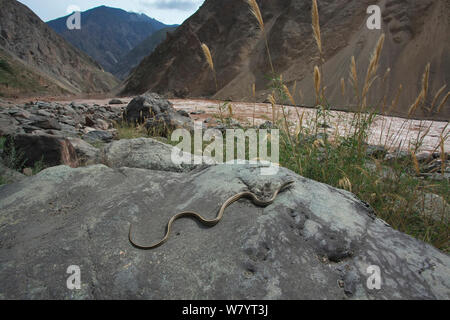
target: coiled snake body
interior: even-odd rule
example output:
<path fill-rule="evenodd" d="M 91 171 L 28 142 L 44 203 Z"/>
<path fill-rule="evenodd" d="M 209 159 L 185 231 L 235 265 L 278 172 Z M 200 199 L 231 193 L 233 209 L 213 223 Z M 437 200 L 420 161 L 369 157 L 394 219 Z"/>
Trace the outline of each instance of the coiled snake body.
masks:
<path fill-rule="evenodd" d="M 223 216 L 225 209 L 232 204 L 242 198 L 247 198 L 251 199 L 254 204 L 258 206 L 263 207 L 267 206 L 273 203 L 279 193 L 290 187 L 294 184 L 294 181 L 288 181 L 280 186 L 274 193 L 272 197 L 268 200 L 262 200 L 258 198 L 255 194 L 249 191 L 242 192 L 235 195 L 226 200 L 221 207 L 215 219 L 209 220 L 204 218 L 196 212 L 190 211 L 181 212 L 173 216 L 169 221 L 166 227 L 166 233 L 164 237 L 158 242 L 152 245 L 146 246 L 140 245 L 134 242 L 131 237 L 132 229 L 132 225 L 130 225 L 129 234 L 129 240 L 132 245 L 137 248 L 146 250 L 155 248 L 161 245 L 167 241 L 169 237 L 172 225 L 177 219 L 184 217 L 192 217 L 196 219 L 206 226 L 210 227 L 214 226 L 219 223 Z"/>

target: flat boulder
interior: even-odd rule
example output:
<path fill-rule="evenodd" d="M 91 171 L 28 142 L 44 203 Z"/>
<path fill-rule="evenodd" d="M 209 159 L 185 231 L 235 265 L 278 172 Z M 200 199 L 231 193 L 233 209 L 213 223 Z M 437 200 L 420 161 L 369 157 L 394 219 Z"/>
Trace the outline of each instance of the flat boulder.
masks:
<path fill-rule="evenodd" d="M 129 140 L 125 139 L 118 140 L 103 146 L 101 153 L 101 157 L 106 164 L 110 167 L 116 168 L 125 167 L 146 169 L 162 171 L 181 172 L 191 171 L 200 165 L 194 165 L 194 156 L 190 164 L 180 164 L 172 162 L 172 154 L 174 147 L 150 138 L 138 138 Z M 203 156 L 201 163 L 213 163 L 213 160 Z"/>
<path fill-rule="evenodd" d="M 176 172 L 129 168 L 108 168 L 104 164 L 74 169 L 66 166 L 53 167 L 23 181 L 0 187 L 0 299 L 340 299 L 450 299 L 450 257 L 430 245 L 395 230 L 374 215 L 370 208 L 350 193 L 301 177 L 282 167 L 275 176 L 260 176 L 261 168 L 251 165 L 217 165 L 185 172 Z M 185 210 L 193 210 L 208 218 L 214 218 L 221 204 L 236 193 L 249 190 L 267 200 L 282 183 L 290 180 L 296 182 L 291 188 L 279 194 L 274 203 L 264 208 L 255 205 L 247 199 L 237 201 L 227 208 L 221 221 L 215 227 L 207 228 L 192 219 L 176 220 L 167 243 L 153 250 L 141 250 L 132 246 L 128 239 L 129 227 L 133 223 L 132 237 L 138 244 L 147 245 L 161 240 L 170 216 Z M 81 289 L 72 291 L 67 288 L 69 266 L 78 266 L 81 273 Z"/>

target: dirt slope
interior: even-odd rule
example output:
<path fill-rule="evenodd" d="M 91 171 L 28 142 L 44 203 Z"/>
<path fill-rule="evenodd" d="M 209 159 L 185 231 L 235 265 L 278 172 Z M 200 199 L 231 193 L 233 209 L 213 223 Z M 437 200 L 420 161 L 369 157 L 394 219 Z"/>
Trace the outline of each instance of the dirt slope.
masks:
<path fill-rule="evenodd" d="M 356 57 L 359 80 L 364 79 L 370 57 L 381 32 L 387 34 L 379 70 L 379 78 L 374 84 L 368 103 L 381 109 L 381 101 L 386 93 L 386 101 L 392 101 L 399 85 L 404 85 L 398 107 L 390 113 L 404 117 L 419 91 L 423 72 L 427 63 L 431 61 L 430 95 L 435 93 L 443 85 L 450 82 L 450 52 L 448 43 L 450 3 L 445 0 L 349 0 L 343 1 L 319 0 L 320 21 L 326 62 L 324 72 L 326 95 L 331 105 L 338 108 L 348 108 L 356 103 L 349 95 L 342 98 L 339 79 L 345 78 L 347 86 L 347 94 L 351 93 L 348 80 L 349 67 L 352 54 Z M 261 33 L 249 11 L 245 0 L 206 0 L 203 6 L 137 67 L 125 86 L 123 94 L 140 93 L 150 89 L 162 93 L 187 93 L 190 97 L 211 96 L 222 99 L 251 100 L 251 84 L 256 83 L 258 101 L 266 100 L 268 82 L 266 77 L 270 71 Z M 291 87 L 297 81 L 305 96 L 304 104 L 311 104 L 315 101 L 312 86 L 312 72 L 314 65 L 318 63 L 318 55 L 311 28 L 311 0 L 260 0 L 259 2 L 265 23 L 275 69 Z M 367 6 L 378 3 L 382 10 L 382 31 L 366 28 Z M 220 91 L 216 93 L 212 75 L 205 61 L 200 46 L 203 41 L 212 50 Z M 418 112 L 415 117 L 428 117 L 438 119 L 450 119 L 450 109 L 448 103 L 440 114 Z M 392 70 L 384 84 L 381 79 L 389 66 Z M 294 97 L 300 102 L 298 92 Z"/>
<path fill-rule="evenodd" d="M 68 43 L 43 22 L 28 8 L 15 0 L 0 0 L 1 9 L 0 14 L 0 49 L 5 53 L 4 57 L 10 56 L 14 60 L 18 59 L 23 68 L 34 74 L 29 80 L 36 78 L 44 78 L 61 89 L 54 92 L 62 91 L 72 93 L 98 93 L 110 91 L 118 83 L 114 76 L 102 70 L 100 66 L 85 54 Z"/>

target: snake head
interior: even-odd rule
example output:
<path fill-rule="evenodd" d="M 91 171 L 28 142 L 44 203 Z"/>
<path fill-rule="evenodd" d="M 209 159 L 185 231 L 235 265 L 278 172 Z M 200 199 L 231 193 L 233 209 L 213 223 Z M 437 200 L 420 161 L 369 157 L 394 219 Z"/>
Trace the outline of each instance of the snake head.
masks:
<path fill-rule="evenodd" d="M 295 180 L 289 180 L 283 184 L 280 188 L 280 192 L 290 188 L 295 184 Z"/>

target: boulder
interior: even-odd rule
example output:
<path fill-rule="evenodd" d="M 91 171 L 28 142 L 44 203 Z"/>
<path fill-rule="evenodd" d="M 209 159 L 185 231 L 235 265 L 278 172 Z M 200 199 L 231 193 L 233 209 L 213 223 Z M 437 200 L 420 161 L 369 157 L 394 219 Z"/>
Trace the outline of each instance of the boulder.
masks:
<path fill-rule="evenodd" d="M 173 147 L 150 138 L 137 138 L 128 140 L 124 139 L 116 141 L 106 145 L 102 149 L 102 159 L 108 166 L 116 168 L 125 167 L 148 169 L 162 171 L 183 172 L 192 170 L 199 166 L 192 164 L 175 164 L 171 158 Z M 202 163 L 211 163 L 213 162 L 210 158 L 203 157 Z"/>
<path fill-rule="evenodd" d="M 121 100 L 117 99 L 113 99 L 109 101 L 109 103 L 110 105 L 123 104 L 123 102 Z"/>
<path fill-rule="evenodd" d="M 112 131 L 100 130 L 94 130 L 90 131 L 84 135 L 83 134 L 83 139 L 90 143 L 94 143 L 99 142 L 106 143 L 110 142 L 114 139 L 114 135 Z"/>
<path fill-rule="evenodd" d="M 78 166 L 78 159 L 74 148 L 68 139 L 56 136 L 44 134 L 19 134 L 14 136 L 13 136 L 11 140 L 7 140 L 5 147 L 5 151 L 8 152 L 13 146 L 17 151 L 23 155 L 24 165 L 28 167 L 33 167 L 35 163 L 42 160 L 44 167 L 57 166 L 63 164 L 73 167 Z"/>
<path fill-rule="evenodd" d="M 68 139 L 74 148 L 75 150 L 80 163 L 80 165 L 85 165 L 96 164 L 100 162 L 100 150 L 83 140 L 79 138 L 69 137 Z"/>
<path fill-rule="evenodd" d="M 374 215 L 370 208 L 350 193 L 301 177 L 282 167 L 275 176 L 260 176 L 260 167 L 249 165 L 220 165 L 196 169 L 186 173 L 129 168 L 114 169 L 101 165 L 73 169 L 66 166 L 53 167 L 23 181 L 0 187 L 0 299 L 345 299 L 450 299 L 450 257 L 432 246 L 395 230 Z M 269 197 L 280 184 L 291 179 L 295 181 L 294 186 L 278 195 L 274 203 L 264 208 L 256 206 L 247 199 L 242 199 L 228 207 L 220 223 L 209 229 L 191 219 L 182 219 L 175 222 L 167 243 L 153 250 L 140 250 L 132 246 L 128 239 L 129 226 L 133 224 L 132 239 L 141 244 L 149 244 L 162 238 L 169 218 L 182 210 L 194 210 L 209 218 L 215 217 L 219 206 L 227 199 L 239 192 L 250 190 L 262 197 Z M 69 277 L 68 267 L 79 266 L 81 274 L 81 290 L 69 290 L 66 285 Z"/>
<path fill-rule="evenodd" d="M 32 126 L 37 127 L 43 129 L 50 129 L 61 130 L 61 126 L 56 119 L 43 117 L 39 116 L 37 118 L 35 115 L 35 119 L 29 124 Z"/>
<path fill-rule="evenodd" d="M 179 128 L 184 128 L 193 129 L 193 123 L 191 118 L 185 114 L 177 112 L 173 107 L 172 103 L 156 94 L 152 93 L 146 93 L 146 94 L 136 97 L 128 104 L 125 113 L 125 118 L 127 122 L 135 124 L 141 124 L 145 123 L 147 130 L 160 131 L 163 136 L 169 129 Z"/>
<path fill-rule="evenodd" d="M 0 113 L 0 136 L 4 136 L 9 135 L 20 132 L 23 132 L 23 129 L 18 126 L 19 122 L 15 119 L 9 115 L 5 113 Z"/>

